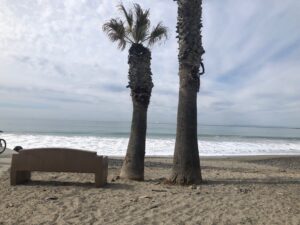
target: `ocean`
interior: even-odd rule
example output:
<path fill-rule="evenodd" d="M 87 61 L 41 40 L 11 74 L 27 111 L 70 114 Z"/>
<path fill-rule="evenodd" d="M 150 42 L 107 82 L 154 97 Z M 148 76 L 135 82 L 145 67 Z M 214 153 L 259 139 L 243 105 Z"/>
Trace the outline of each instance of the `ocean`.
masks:
<path fill-rule="evenodd" d="M 124 122 L 77 121 L 65 120 L 56 120 L 0 119 L 0 129 L 4 133 L 0 133 L 0 137 L 6 139 L 8 148 L 13 148 L 20 145 L 24 148 L 51 147 L 64 147 L 96 151 L 99 155 L 118 156 L 125 156 L 130 129 L 130 122 Z M 300 155 L 300 128 L 282 127 L 239 126 L 210 125 L 198 124 L 198 140 L 200 156 L 230 156 L 253 155 Z M 175 140 L 176 128 L 176 124 L 158 123 L 149 123 L 147 132 L 146 151 L 146 156 L 169 156 L 173 155 Z"/>

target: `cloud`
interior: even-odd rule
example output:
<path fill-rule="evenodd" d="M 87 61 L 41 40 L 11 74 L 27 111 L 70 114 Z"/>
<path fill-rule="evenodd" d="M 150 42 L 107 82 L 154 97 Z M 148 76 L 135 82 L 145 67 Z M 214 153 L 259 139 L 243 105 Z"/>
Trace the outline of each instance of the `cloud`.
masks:
<path fill-rule="evenodd" d="M 16 1 L 2 0 L 0 4 L 0 93 L 1 117 L 19 117 L 21 108 L 23 117 L 60 118 L 94 120 L 120 120 L 129 121 L 131 117 L 131 103 L 129 91 L 126 87 L 128 70 L 127 59 L 127 50 L 120 52 L 114 43 L 110 42 L 101 29 L 102 24 L 112 17 L 119 16 L 115 7 L 120 1 L 103 0 L 77 1 L 42 0 Z M 299 72 L 300 46 L 300 31 L 298 27 L 300 3 L 294 0 L 239 1 L 231 0 L 219 1 L 204 1 L 203 10 L 203 42 L 206 52 L 204 59 L 207 73 L 201 77 L 201 89 L 198 100 L 199 122 L 207 124 L 252 124 L 300 126 L 300 95 L 298 89 L 300 82 Z M 162 20 L 170 29 L 169 40 L 152 49 L 152 67 L 154 87 L 149 110 L 149 120 L 155 122 L 176 122 L 178 96 L 178 71 L 177 52 L 178 46 L 175 32 L 177 7 L 174 1 L 158 1 L 144 0 L 142 6 L 151 9 L 151 19 L 154 25 Z M 131 1 L 124 1 L 126 6 L 131 6 Z"/>

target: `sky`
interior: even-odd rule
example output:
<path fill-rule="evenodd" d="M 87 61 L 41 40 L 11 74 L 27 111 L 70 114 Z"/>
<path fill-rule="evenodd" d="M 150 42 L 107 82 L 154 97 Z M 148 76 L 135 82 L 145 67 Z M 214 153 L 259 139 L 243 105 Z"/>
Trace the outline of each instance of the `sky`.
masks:
<path fill-rule="evenodd" d="M 121 1 L 105 0 L 0 0 L 0 118 L 24 118 L 117 121 L 130 121 L 132 108 L 129 90 L 126 88 L 128 69 L 128 48 L 121 52 L 115 43 L 111 43 L 101 29 L 102 25 L 111 18 L 121 16 L 115 6 Z M 246 0 L 242 1 L 232 0 L 205 0 L 203 4 L 203 44 L 206 52 L 203 57 L 207 73 L 201 77 L 201 89 L 198 95 L 198 122 L 203 124 L 281 126 L 300 127 L 300 31 L 299 27 L 300 15 L 300 0 Z M 177 12 L 177 4 L 171 0 L 144 0 L 139 2 L 142 7 L 151 9 L 150 17 L 153 25 L 161 21 L 169 28 L 169 39 L 151 48 L 152 54 L 152 67 L 154 87 L 148 113 L 148 122 L 159 122 L 176 123 L 178 96 L 178 63 L 177 56 L 178 48 L 175 31 Z M 132 0 L 122 2 L 128 7 L 132 7 Z"/>

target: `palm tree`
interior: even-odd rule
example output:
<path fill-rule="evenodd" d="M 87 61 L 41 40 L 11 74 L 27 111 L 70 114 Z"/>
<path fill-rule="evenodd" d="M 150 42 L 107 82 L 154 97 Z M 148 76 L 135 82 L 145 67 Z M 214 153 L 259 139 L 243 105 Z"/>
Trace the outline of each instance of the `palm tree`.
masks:
<path fill-rule="evenodd" d="M 202 27 L 201 19 L 202 13 L 202 0 L 177 0 L 178 8 L 177 28 L 179 48 L 179 53 L 178 57 L 179 61 L 179 74 L 180 80 L 178 109 L 177 120 L 177 127 L 175 147 L 173 162 L 172 174 L 170 180 L 172 183 L 185 184 L 199 183 L 202 181 L 199 156 L 197 133 L 197 93 L 200 87 L 200 75 L 204 73 L 204 67 L 202 61 L 202 56 L 205 52 L 202 45 L 201 27 Z M 202 67 L 202 71 L 200 72 L 200 67 Z"/>
<path fill-rule="evenodd" d="M 128 76 L 129 82 L 127 87 L 131 89 L 131 95 L 133 106 L 133 111 L 130 137 L 124 162 L 121 170 L 120 177 L 135 180 L 144 180 L 144 164 L 145 150 L 147 119 L 147 111 L 153 86 L 151 67 L 151 53 L 149 48 L 159 41 L 167 37 L 167 29 L 161 22 L 152 28 L 149 20 L 150 10 L 143 10 L 139 4 L 133 4 L 134 8 L 127 11 L 123 4 L 119 4 L 118 8 L 124 16 L 125 22 L 118 18 L 112 19 L 103 25 L 103 30 L 112 42 L 117 42 L 119 49 L 124 50 L 128 44 L 130 45 L 128 61 L 129 67 L 129 72 Z"/>

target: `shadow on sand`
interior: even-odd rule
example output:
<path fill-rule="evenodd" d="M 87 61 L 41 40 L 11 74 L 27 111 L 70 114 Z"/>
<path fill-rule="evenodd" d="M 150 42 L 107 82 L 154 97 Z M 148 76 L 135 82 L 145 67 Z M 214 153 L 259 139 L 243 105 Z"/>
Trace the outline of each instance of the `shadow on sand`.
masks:
<path fill-rule="evenodd" d="M 203 181 L 203 185 L 226 185 L 243 185 L 256 184 L 267 185 L 286 184 L 300 184 L 300 180 L 286 179 L 279 179 L 275 178 L 269 179 L 246 179 L 242 178 L 244 179 L 237 179 L 211 180 L 205 180 Z"/>
<path fill-rule="evenodd" d="M 100 188 L 95 187 L 95 183 L 89 182 L 74 182 L 54 181 L 32 180 L 28 182 L 23 184 L 23 185 L 30 186 L 50 186 L 55 187 L 59 186 L 72 187 L 82 187 L 86 188 L 105 189 L 112 189 L 117 190 L 122 189 L 131 190 L 133 189 L 133 185 L 126 184 L 122 183 L 109 183 L 106 185 Z"/>
<path fill-rule="evenodd" d="M 166 168 L 164 169 L 172 168 L 172 163 L 162 162 L 145 161 L 145 167 L 156 168 Z M 115 167 L 113 166 L 120 167 L 121 167 L 123 163 L 123 160 L 121 159 L 109 158 L 109 166 Z"/>

